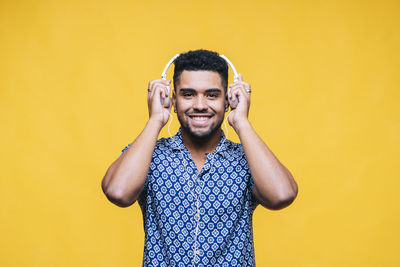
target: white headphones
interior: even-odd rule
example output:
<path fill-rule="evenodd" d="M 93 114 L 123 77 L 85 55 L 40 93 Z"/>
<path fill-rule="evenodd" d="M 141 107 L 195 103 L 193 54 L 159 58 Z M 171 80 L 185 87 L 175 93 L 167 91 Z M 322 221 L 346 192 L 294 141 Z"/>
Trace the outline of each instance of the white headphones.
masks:
<path fill-rule="evenodd" d="M 234 74 L 234 78 L 233 79 L 235 83 L 238 79 L 238 74 L 236 70 L 236 69 L 232 63 L 227 57 L 223 55 L 218 55 L 225 60 L 232 70 Z M 166 80 L 166 73 L 169 68 L 176 58 L 180 56 L 180 54 L 176 54 L 173 58 L 172 57 L 165 67 L 162 73 L 161 78 L 164 80 Z M 165 107 L 169 107 L 171 103 L 170 102 L 170 97 L 168 97 L 166 98 L 162 98 L 161 101 L 163 106 Z M 238 101 L 239 100 L 235 99 L 232 101 L 228 98 L 229 103 L 232 108 L 236 108 L 236 106 L 238 105 Z M 170 86 L 168 86 L 168 96 L 170 95 Z"/>

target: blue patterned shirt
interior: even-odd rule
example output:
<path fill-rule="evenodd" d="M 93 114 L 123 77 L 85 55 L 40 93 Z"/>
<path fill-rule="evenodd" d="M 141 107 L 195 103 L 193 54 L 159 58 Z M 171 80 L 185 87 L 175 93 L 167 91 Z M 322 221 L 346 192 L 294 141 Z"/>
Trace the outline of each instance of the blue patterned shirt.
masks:
<path fill-rule="evenodd" d="M 138 201 L 142 211 L 145 236 L 143 266 L 255 266 L 252 223 L 252 215 L 258 203 L 252 193 L 254 184 L 243 149 L 241 144 L 236 143 L 226 140 L 223 131 L 219 144 L 214 152 L 206 154 L 207 158 L 201 171 L 199 173 L 189 152 L 184 145 L 180 131 L 171 138 L 162 138 L 157 141 L 144 187 Z M 122 150 L 123 154 L 130 144 Z"/>

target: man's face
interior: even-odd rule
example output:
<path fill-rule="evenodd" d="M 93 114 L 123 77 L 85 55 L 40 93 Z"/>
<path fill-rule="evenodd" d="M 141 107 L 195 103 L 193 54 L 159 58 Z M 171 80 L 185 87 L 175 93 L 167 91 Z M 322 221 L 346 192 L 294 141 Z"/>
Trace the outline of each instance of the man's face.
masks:
<path fill-rule="evenodd" d="M 211 71 L 186 71 L 186 70 L 181 73 L 179 81 L 176 85 L 176 89 L 174 96 L 173 103 L 177 111 L 178 120 L 180 121 L 182 130 L 194 137 L 199 138 L 207 138 L 217 131 L 220 127 L 223 121 L 226 104 L 225 95 L 220 76 L 217 72 Z"/>

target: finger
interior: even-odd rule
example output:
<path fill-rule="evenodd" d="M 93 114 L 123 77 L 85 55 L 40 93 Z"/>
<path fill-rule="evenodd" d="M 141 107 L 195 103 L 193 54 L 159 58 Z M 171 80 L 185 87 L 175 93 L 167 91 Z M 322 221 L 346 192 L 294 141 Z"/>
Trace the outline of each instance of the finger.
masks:
<path fill-rule="evenodd" d="M 251 88 L 250 84 L 249 84 L 245 82 L 238 82 L 238 83 L 232 86 L 232 87 L 239 88 L 244 92 L 247 93 L 247 94 L 251 92 Z"/>
<path fill-rule="evenodd" d="M 229 88 L 232 88 L 236 86 L 243 86 L 246 90 L 246 88 L 250 88 L 250 84 L 246 83 L 247 82 L 239 81 L 239 80 L 229 85 Z"/>
<path fill-rule="evenodd" d="M 172 81 L 170 80 L 165 80 L 161 78 L 162 79 L 156 79 L 149 82 L 152 83 L 159 83 L 167 85 Z"/>
<path fill-rule="evenodd" d="M 232 98 L 233 97 L 232 90 L 233 88 L 237 88 L 238 86 L 242 86 L 241 82 L 237 81 L 238 82 L 235 82 L 231 84 L 230 84 L 228 92 L 228 97 Z"/>
<path fill-rule="evenodd" d="M 160 105 L 161 103 L 160 97 L 161 93 L 160 86 L 154 86 L 154 87 L 151 93 L 151 99 L 152 103 L 156 105 Z"/>
<path fill-rule="evenodd" d="M 160 101 L 160 102 L 164 108 L 168 108 L 170 107 L 169 86 L 166 86 L 159 84 L 156 86 L 156 90 L 155 94 L 158 95 L 159 95 Z"/>
<path fill-rule="evenodd" d="M 150 81 L 148 85 L 148 89 L 153 89 L 156 84 L 163 84 L 165 86 L 169 86 L 171 82 L 171 80 L 157 79 Z"/>
<path fill-rule="evenodd" d="M 161 84 L 157 82 L 153 84 L 151 88 L 151 93 L 150 91 L 151 96 L 149 97 L 154 98 L 155 95 L 160 95 L 160 88 L 164 87 L 165 86 Z"/>
<path fill-rule="evenodd" d="M 153 81 L 152 80 L 149 84 L 148 90 L 148 94 L 150 97 L 154 94 L 152 94 L 154 90 L 154 88 L 155 82 Z"/>
<path fill-rule="evenodd" d="M 165 85 L 163 84 L 159 84 L 155 85 L 156 92 L 153 93 L 160 95 L 159 96 L 163 98 L 167 97 L 167 92 L 166 92 L 167 90 Z"/>
<path fill-rule="evenodd" d="M 236 96 L 238 90 L 240 91 L 244 91 L 244 85 L 240 83 L 235 83 L 237 84 L 233 84 L 231 88 L 232 96 L 234 92 Z"/>
<path fill-rule="evenodd" d="M 167 86 L 163 86 L 162 89 L 162 97 L 166 98 L 169 97 L 170 93 L 170 87 L 169 85 Z"/>
<path fill-rule="evenodd" d="M 147 91 L 148 91 L 147 97 L 148 101 L 151 101 L 151 99 L 154 93 L 155 88 L 154 85 L 155 87 L 154 83 L 155 85 L 154 81 L 150 81 L 149 84 Z"/>
<path fill-rule="evenodd" d="M 231 100 L 234 101 L 238 101 L 238 102 L 246 99 L 246 101 L 249 101 L 250 97 L 250 93 L 247 93 L 246 88 L 248 87 L 246 87 L 241 84 L 235 86 L 233 86 L 231 92 L 232 95 Z"/>
<path fill-rule="evenodd" d="M 231 90 L 231 94 L 233 98 L 234 97 L 238 96 L 239 92 L 243 90 L 242 89 L 241 87 L 243 86 L 233 86 Z"/>
<path fill-rule="evenodd" d="M 154 91 L 155 87 L 160 86 L 169 86 L 169 82 L 164 80 L 158 79 L 159 80 L 155 80 L 151 81 L 148 90 L 149 88 L 150 92 Z"/>
<path fill-rule="evenodd" d="M 238 76 L 238 81 L 243 81 L 243 78 L 241 73 L 239 73 Z"/>
<path fill-rule="evenodd" d="M 161 98 L 165 98 L 165 92 L 164 87 L 166 86 L 159 84 L 157 84 L 157 89 L 158 87 L 159 94 Z"/>
<path fill-rule="evenodd" d="M 171 82 L 171 80 L 167 80 L 161 79 L 159 82 L 159 83 L 164 85 L 165 86 L 169 86 Z"/>
<path fill-rule="evenodd" d="M 155 85 L 161 83 L 162 83 L 165 81 L 161 79 L 156 79 L 154 80 L 153 80 L 149 82 L 149 88 L 151 88 Z"/>
<path fill-rule="evenodd" d="M 171 84 L 171 80 L 163 80 L 163 84 L 167 86 L 169 86 Z"/>
<path fill-rule="evenodd" d="M 232 87 L 230 93 L 230 98 L 229 96 L 230 101 L 236 105 L 236 107 L 239 101 L 239 95 L 238 91 L 240 91 L 240 90 L 237 86 L 233 86 L 235 87 Z"/>

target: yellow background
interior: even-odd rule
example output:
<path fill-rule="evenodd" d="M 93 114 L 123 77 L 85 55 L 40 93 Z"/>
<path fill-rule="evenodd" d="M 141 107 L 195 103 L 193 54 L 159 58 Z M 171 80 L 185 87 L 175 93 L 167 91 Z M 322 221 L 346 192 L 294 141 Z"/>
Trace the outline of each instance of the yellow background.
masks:
<path fill-rule="evenodd" d="M 229 58 L 253 89 L 250 119 L 258 133 L 277 156 L 291 171 L 299 185 L 299 195 L 293 204 L 284 210 L 271 211 L 258 206 L 254 215 L 255 254 L 257 266 L 365 266 L 400 266 L 399 245 L 400 210 L 397 197 L 400 185 L 399 151 L 400 19 L 400 2 L 391 1 L 208 1 L 0 1 L 0 147 L 1 151 L 0 190 L 1 266 L 140 266 L 142 260 L 144 232 L 138 203 L 124 210 L 110 203 L 102 193 L 100 183 L 109 165 L 116 159 L 122 148 L 138 135 L 147 120 L 146 91 L 148 80 L 159 78 L 164 65 L 176 53 L 201 48 L 216 50 Z M 173 133 L 179 127 L 176 118 L 172 123 Z M 228 136 L 237 141 L 235 134 L 231 128 Z M 160 136 L 168 136 L 165 128 Z"/>

